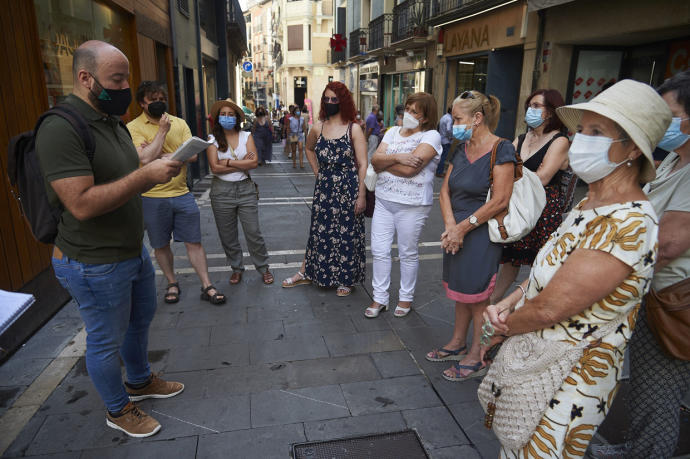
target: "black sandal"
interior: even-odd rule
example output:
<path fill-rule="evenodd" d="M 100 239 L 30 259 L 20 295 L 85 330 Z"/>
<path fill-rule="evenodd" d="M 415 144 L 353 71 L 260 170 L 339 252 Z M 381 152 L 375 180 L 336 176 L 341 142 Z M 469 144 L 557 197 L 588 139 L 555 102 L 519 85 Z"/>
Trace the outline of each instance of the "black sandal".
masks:
<path fill-rule="evenodd" d="M 217 305 L 226 303 L 226 298 L 224 294 L 219 292 L 213 285 L 209 285 L 207 288 L 202 287 L 201 290 L 202 292 L 200 296 L 201 300 L 208 301 L 212 304 Z M 208 292 L 211 290 L 217 290 L 212 296 Z"/>
<path fill-rule="evenodd" d="M 170 304 L 177 303 L 180 298 L 181 290 L 177 281 L 173 283 L 169 283 L 166 288 L 166 293 L 164 297 L 164 302 Z M 172 292 L 168 291 L 172 288 L 177 288 L 177 292 Z"/>

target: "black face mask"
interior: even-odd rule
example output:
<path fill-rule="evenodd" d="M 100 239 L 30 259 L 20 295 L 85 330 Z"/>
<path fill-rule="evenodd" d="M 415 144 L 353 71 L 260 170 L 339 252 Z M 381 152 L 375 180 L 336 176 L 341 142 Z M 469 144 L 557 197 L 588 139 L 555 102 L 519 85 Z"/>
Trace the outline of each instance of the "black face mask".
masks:
<path fill-rule="evenodd" d="M 154 118 L 160 118 L 164 114 L 167 109 L 166 102 L 162 101 L 155 101 L 148 104 L 147 110 L 150 116 Z"/>
<path fill-rule="evenodd" d="M 336 115 L 339 111 L 340 109 L 339 104 L 327 103 L 325 105 L 325 109 L 326 115 L 330 117 Z"/>
<path fill-rule="evenodd" d="M 100 111 L 109 115 L 114 115 L 121 116 L 125 114 L 132 99 L 131 88 L 121 89 L 106 89 L 96 80 L 95 76 L 91 75 L 100 90 L 95 93 L 93 91 L 93 87 L 89 94 L 92 101 Z"/>

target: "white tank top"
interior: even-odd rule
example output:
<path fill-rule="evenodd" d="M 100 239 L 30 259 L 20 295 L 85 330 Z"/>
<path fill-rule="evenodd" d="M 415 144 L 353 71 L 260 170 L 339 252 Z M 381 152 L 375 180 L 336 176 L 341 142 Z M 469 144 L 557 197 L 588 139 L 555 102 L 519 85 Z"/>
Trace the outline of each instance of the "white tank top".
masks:
<path fill-rule="evenodd" d="M 238 145 L 236 149 L 234 149 L 234 156 L 230 151 L 230 147 L 226 152 L 217 151 L 219 161 L 243 159 L 247 154 L 246 145 L 250 132 L 244 131 L 240 131 Z M 233 173 L 221 174 L 215 174 L 219 179 L 232 182 L 241 181 L 248 178 L 248 175 L 244 172 L 231 172 Z M 214 145 L 218 148 L 218 143 L 213 135 L 209 135 L 209 141 L 213 141 Z"/>

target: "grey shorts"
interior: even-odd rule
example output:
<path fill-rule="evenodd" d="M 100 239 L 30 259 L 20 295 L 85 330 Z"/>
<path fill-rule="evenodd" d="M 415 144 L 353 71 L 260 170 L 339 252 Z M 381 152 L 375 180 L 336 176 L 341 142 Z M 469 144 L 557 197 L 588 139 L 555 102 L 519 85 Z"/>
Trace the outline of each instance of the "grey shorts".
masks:
<path fill-rule="evenodd" d="M 155 249 L 163 248 L 169 244 L 172 237 L 178 242 L 201 243 L 200 220 L 200 211 L 191 192 L 180 196 L 169 198 L 155 198 L 142 196 L 142 201 L 145 226 L 148 234 L 151 246 Z"/>

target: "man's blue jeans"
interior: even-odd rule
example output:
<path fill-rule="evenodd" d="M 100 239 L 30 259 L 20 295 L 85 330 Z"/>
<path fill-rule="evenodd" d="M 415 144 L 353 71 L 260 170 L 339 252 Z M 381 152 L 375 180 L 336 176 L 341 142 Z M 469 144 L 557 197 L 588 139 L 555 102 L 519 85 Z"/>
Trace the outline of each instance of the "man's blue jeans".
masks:
<path fill-rule="evenodd" d="M 446 163 L 451 144 L 442 144 L 442 154 L 439 163 L 437 167 L 436 173 L 437 177 L 445 174 L 445 163 Z"/>
<path fill-rule="evenodd" d="M 86 364 L 89 375 L 109 411 L 116 412 L 122 409 L 129 401 L 122 379 L 119 357 L 124 361 L 128 383 L 139 384 L 147 381 L 151 373 L 147 355 L 149 327 L 156 309 L 155 271 L 145 248 L 140 256 L 116 263 L 100 264 L 84 264 L 65 256 L 61 259 L 52 258 L 52 262 L 57 279 L 69 292 L 77 304 L 86 327 L 87 337 Z"/>

